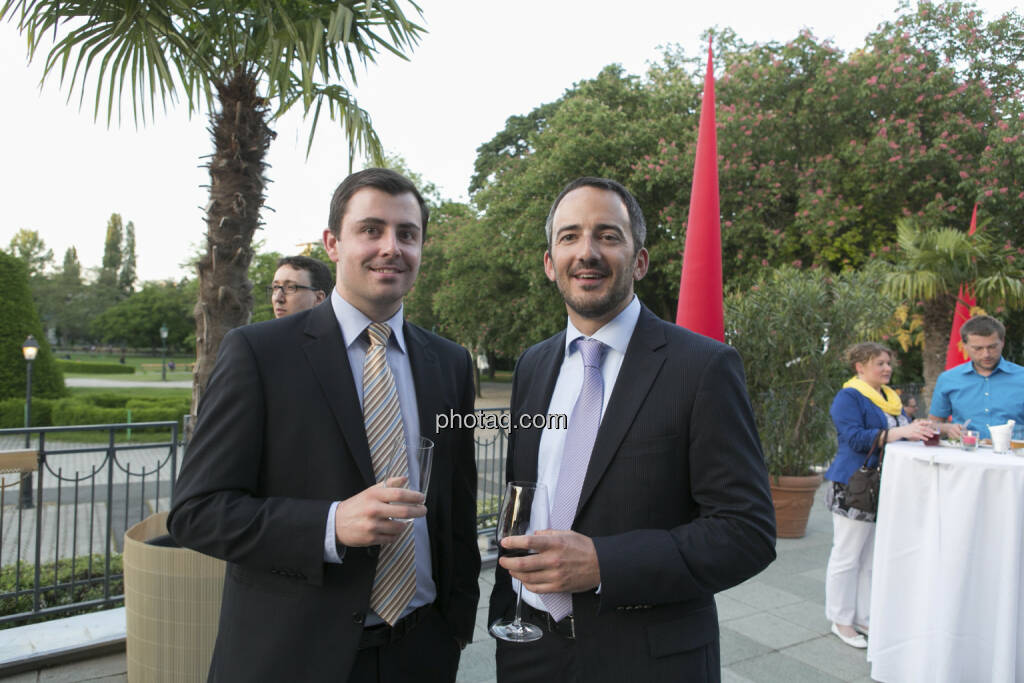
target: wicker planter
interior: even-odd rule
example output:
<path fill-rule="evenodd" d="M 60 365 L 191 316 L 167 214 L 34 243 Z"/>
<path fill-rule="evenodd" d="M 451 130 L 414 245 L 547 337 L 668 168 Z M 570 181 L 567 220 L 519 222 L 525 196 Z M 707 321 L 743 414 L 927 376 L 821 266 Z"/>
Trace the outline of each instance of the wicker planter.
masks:
<path fill-rule="evenodd" d="M 802 538 L 805 534 L 811 507 L 814 501 L 815 494 L 823 479 L 821 474 L 805 476 L 787 476 L 771 477 L 770 485 L 775 511 L 778 538 Z"/>
<path fill-rule="evenodd" d="M 130 683 L 155 682 L 206 682 L 217 632 L 225 568 L 225 562 L 187 549 L 148 545 L 144 542 L 167 533 L 167 511 L 152 515 L 126 531 L 124 549 L 124 579 L 126 618 L 127 675 Z"/>

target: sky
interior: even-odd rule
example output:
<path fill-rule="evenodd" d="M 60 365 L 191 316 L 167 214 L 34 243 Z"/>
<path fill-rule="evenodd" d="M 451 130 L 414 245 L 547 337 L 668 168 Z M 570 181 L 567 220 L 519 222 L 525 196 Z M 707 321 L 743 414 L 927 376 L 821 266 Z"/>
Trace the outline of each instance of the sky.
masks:
<path fill-rule="evenodd" d="M 789 41 L 805 28 L 848 51 L 857 47 L 880 22 L 894 18 L 898 0 L 861 0 L 855 3 L 825 3 L 818 0 L 719 0 L 702 4 L 659 0 L 521 0 L 513 4 L 484 0 L 419 0 L 427 33 L 406 62 L 388 55 L 358 73 L 357 100 L 370 114 L 387 153 L 402 155 L 410 169 L 438 186 L 444 198 L 466 199 L 477 148 L 503 129 L 508 116 L 526 114 L 539 105 L 556 99 L 575 83 L 595 76 L 606 65 L 619 62 L 629 73 L 643 74 L 648 63 L 659 61 L 661 45 L 680 44 L 690 56 L 707 50 L 700 37 L 708 27 L 732 28 L 744 41 Z M 107 222 L 112 212 L 135 224 L 138 274 L 141 280 L 177 279 L 195 274 L 186 264 L 203 244 L 207 176 L 203 157 L 212 151 L 205 113 L 188 116 L 185 104 L 175 104 L 138 129 L 128 113 L 123 124 L 94 121 L 90 99 L 80 109 L 77 92 L 70 102 L 55 78 L 39 88 L 42 58 L 27 63 L 25 41 L 8 21 L 0 24 L 0 77 L 5 101 L 0 110 L 0 128 L 6 135 L 0 167 L 0 248 L 5 248 L 19 228 L 37 230 L 59 265 L 67 248 L 74 245 L 85 269 L 100 266 Z M 348 172 L 348 146 L 338 126 L 322 116 L 310 156 L 305 156 L 309 125 L 299 107 L 270 125 L 278 134 L 268 153 L 269 176 L 261 251 L 300 252 L 302 243 L 320 240 L 332 191 Z M 1016 6 L 1016 0 L 984 0 L 978 3 L 989 19 Z"/>

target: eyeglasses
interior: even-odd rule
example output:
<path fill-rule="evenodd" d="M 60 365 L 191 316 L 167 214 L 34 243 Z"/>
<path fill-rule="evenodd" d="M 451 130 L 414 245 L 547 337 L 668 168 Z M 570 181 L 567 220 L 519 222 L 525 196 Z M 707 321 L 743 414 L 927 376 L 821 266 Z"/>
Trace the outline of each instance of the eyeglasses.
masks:
<path fill-rule="evenodd" d="M 279 289 L 289 296 L 294 294 L 299 290 L 319 291 L 317 288 L 288 282 L 281 285 L 271 285 L 266 287 L 267 294 L 274 297 Z"/>

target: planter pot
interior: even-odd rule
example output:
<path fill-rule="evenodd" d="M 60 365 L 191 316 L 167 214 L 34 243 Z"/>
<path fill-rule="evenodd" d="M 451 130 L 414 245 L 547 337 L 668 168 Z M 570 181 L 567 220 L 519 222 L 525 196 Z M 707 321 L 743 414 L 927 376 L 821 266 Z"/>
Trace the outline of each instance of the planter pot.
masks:
<path fill-rule="evenodd" d="M 811 507 L 814 501 L 815 494 L 823 479 L 821 473 L 807 476 L 782 476 L 770 478 L 770 485 L 775 511 L 778 538 L 802 538 L 805 534 Z"/>
<path fill-rule="evenodd" d="M 201 683 L 207 679 L 218 623 L 225 568 L 223 561 L 183 548 L 150 545 L 145 542 L 167 533 L 166 511 L 151 516 L 126 531 L 124 551 L 124 579 L 126 618 L 127 674 L 131 683 Z"/>

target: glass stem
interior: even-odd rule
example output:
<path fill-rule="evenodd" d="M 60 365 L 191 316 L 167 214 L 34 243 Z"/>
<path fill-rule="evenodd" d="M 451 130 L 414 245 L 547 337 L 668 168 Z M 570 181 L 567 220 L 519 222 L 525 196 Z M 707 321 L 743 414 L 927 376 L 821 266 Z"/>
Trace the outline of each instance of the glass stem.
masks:
<path fill-rule="evenodd" d="M 517 629 L 522 629 L 521 620 L 521 604 L 522 582 L 520 582 L 517 594 L 517 598 L 515 611 L 515 615 L 513 623 L 513 627 Z"/>

